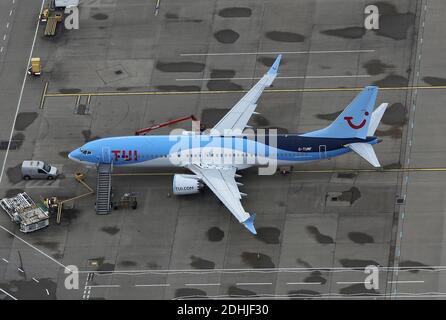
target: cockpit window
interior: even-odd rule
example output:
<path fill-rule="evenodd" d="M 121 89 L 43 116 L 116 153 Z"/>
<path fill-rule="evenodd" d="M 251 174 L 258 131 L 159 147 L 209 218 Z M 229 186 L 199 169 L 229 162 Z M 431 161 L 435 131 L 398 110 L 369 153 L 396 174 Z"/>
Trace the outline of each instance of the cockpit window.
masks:
<path fill-rule="evenodd" d="M 80 152 L 85 155 L 90 155 L 93 153 L 91 151 L 84 149 L 80 148 Z"/>

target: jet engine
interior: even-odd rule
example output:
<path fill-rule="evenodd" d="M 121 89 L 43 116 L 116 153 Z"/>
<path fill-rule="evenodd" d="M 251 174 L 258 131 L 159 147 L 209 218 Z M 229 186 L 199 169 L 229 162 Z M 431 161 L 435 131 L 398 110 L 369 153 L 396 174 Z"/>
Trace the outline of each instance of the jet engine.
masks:
<path fill-rule="evenodd" d="M 176 195 L 187 195 L 199 193 L 203 186 L 199 179 L 196 175 L 184 174 L 175 174 L 173 180 L 173 194 Z"/>

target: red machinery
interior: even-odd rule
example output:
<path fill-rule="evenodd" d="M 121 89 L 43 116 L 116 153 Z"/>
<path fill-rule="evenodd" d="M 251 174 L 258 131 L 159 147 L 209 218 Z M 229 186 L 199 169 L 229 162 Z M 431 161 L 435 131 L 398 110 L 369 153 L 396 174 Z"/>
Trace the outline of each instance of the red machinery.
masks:
<path fill-rule="evenodd" d="M 197 121 L 197 120 L 194 115 L 189 115 L 191 116 L 188 116 L 172 120 L 159 124 L 146 128 L 141 129 L 136 131 L 135 134 L 136 135 L 144 135 L 153 130 L 163 127 L 168 126 L 173 124 L 191 119 L 193 121 Z M 203 128 L 200 124 L 200 131 L 202 131 L 202 127 Z"/>

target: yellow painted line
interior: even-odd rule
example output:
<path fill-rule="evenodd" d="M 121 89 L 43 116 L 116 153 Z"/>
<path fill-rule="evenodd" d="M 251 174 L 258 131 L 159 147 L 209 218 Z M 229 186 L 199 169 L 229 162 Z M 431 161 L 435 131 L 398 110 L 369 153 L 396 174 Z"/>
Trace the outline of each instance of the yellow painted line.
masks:
<path fill-rule="evenodd" d="M 309 170 L 293 170 L 289 172 L 293 173 L 350 173 L 373 172 L 377 173 L 412 172 L 446 172 L 446 167 L 441 167 L 437 168 L 406 168 L 384 169 L 331 169 Z M 171 172 L 149 173 L 145 172 L 143 173 L 113 173 L 112 176 L 123 176 L 121 177 L 128 176 L 170 176 L 176 174 L 180 174 L 184 172 Z"/>
<path fill-rule="evenodd" d="M 446 171 L 446 168 L 397 168 L 393 169 L 333 169 L 311 170 L 293 170 L 289 172 L 296 173 L 344 173 L 373 172 L 379 173 L 383 172 L 385 173 L 394 172 L 435 172 Z"/>
<path fill-rule="evenodd" d="M 172 172 L 172 173 L 165 172 L 159 173 L 149 173 L 145 172 L 143 173 L 113 173 L 112 176 L 168 176 L 176 174 L 177 173 Z"/>
<path fill-rule="evenodd" d="M 44 91 L 43 89 L 42 95 L 40 101 L 39 109 L 43 109 L 45 100 L 47 94 L 47 90 L 48 88 L 49 82 L 45 82 Z"/>
<path fill-rule="evenodd" d="M 204 94 L 224 94 L 245 93 L 250 90 L 209 90 L 207 91 L 154 91 L 120 92 L 97 92 L 75 93 L 46 93 L 44 97 L 59 97 L 82 96 L 132 96 L 155 95 L 181 95 Z M 263 92 L 268 93 L 300 93 L 323 92 L 333 92 L 356 91 L 360 91 L 364 89 L 363 87 L 351 87 L 349 88 L 306 88 L 284 89 L 268 89 Z M 392 91 L 403 90 L 430 90 L 434 89 L 438 90 L 442 90 L 446 89 L 446 86 L 402 86 L 400 87 L 381 87 L 380 90 Z"/>

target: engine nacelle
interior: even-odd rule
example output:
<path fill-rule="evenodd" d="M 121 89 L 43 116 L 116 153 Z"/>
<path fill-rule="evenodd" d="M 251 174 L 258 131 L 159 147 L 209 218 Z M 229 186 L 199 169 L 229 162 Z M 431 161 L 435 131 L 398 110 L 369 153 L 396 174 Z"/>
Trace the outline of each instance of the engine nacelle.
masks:
<path fill-rule="evenodd" d="M 199 193 L 203 186 L 199 179 L 196 175 L 182 174 L 175 174 L 173 180 L 173 194 L 176 195 L 187 195 Z"/>

